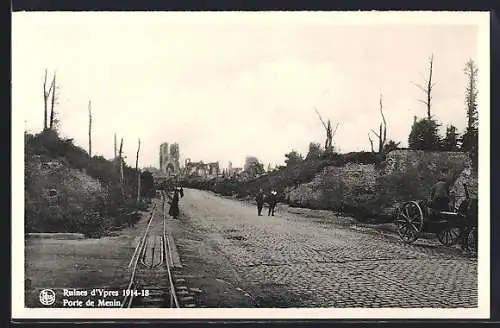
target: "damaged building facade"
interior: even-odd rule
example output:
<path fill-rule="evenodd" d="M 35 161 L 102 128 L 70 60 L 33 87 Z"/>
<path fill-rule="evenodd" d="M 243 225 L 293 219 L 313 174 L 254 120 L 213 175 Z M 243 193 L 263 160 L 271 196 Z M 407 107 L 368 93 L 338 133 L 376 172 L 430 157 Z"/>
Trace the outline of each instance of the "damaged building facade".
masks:
<path fill-rule="evenodd" d="M 175 143 L 171 143 L 170 148 L 168 143 L 162 143 L 160 146 L 159 162 L 160 166 L 160 171 L 167 176 L 178 176 L 181 172 L 179 160 L 180 156 L 179 144 Z"/>
<path fill-rule="evenodd" d="M 203 161 L 193 162 L 189 158 L 185 160 L 184 172 L 185 176 L 195 176 L 209 179 L 214 178 L 219 176 L 221 172 L 219 162 L 204 163 Z"/>

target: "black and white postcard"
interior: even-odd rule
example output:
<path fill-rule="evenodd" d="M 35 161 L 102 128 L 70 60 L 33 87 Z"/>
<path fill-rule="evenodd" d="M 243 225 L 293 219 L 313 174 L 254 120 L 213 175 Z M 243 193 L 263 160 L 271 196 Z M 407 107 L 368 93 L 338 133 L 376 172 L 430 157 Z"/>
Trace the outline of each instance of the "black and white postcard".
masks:
<path fill-rule="evenodd" d="M 12 318 L 88 319 L 277 318 L 488 318 L 490 309 L 489 123 L 489 13 L 483 12 L 15 12 L 12 16 L 12 197 Z"/>

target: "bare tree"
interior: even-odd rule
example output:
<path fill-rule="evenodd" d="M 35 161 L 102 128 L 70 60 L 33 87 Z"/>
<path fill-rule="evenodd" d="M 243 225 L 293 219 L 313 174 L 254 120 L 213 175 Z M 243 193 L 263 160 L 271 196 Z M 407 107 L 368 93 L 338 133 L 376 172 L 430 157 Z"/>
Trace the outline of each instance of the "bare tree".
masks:
<path fill-rule="evenodd" d="M 120 183 L 122 195 L 123 197 L 125 196 L 124 187 L 124 178 L 123 161 L 124 163 L 123 156 L 123 138 L 121 138 L 120 146 L 119 151 L 119 158 L 120 172 Z"/>
<path fill-rule="evenodd" d="M 116 133 L 114 133 L 114 159 L 118 158 L 117 157 L 117 142 Z"/>
<path fill-rule="evenodd" d="M 465 99 L 466 105 L 467 125 L 466 130 L 462 137 L 462 144 L 461 146 L 462 150 L 469 152 L 470 156 L 473 161 L 473 165 L 477 168 L 478 150 L 478 101 L 477 97 L 479 92 L 477 82 L 478 74 L 478 70 L 477 66 L 473 60 L 469 59 L 464 70 L 467 77 L 467 85 L 465 93 L 466 98 Z"/>
<path fill-rule="evenodd" d="M 376 152 L 374 150 L 374 146 L 373 141 L 370 135 L 370 133 L 368 133 L 368 137 L 370 144 L 371 147 L 371 151 L 372 153 Z"/>
<path fill-rule="evenodd" d="M 48 105 L 47 103 L 49 99 L 52 90 L 53 84 L 54 83 L 51 83 L 49 88 L 47 91 L 47 68 L 45 71 L 44 84 L 43 82 L 44 94 L 44 129 L 45 131 L 48 127 Z"/>
<path fill-rule="evenodd" d="M 425 104 L 427 109 L 427 118 L 431 120 L 431 107 L 432 95 L 432 91 L 435 85 L 436 84 L 432 82 L 433 72 L 433 54 L 429 59 L 429 73 L 428 78 L 424 78 L 425 84 L 425 86 L 412 82 L 412 83 L 425 93 L 426 98 L 425 100 L 419 99 L 419 101 Z"/>
<path fill-rule="evenodd" d="M 371 132 L 378 138 L 378 153 L 382 153 L 387 140 L 387 125 L 384 113 L 383 112 L 382 95 L 380 95 L 380 99 L 379 102 L 380 106 L 379 110 L 382 117 L 382 121 L 379 126 L 379 131 L 377 134 L 372 128 Z M 371 145 L 371 151 L 374 152 L 374 148 L 373 141 L 368 133 L 368 137 Z"/>
<path fill-rule="evenodd" d="M 89 100 L 88 108 L 89 122 L 89 128 L 88 132 L 89 142 L 89 156 L 91 159 L 92 155 L 92 133 L 91 135 L 92 129 L 92 113 L 91 104 L 91 100 Z"/>
<path fill-rule="evenodd" d="M 54 74 L 51 87 L 52 88 L 51 107 L 50 115 L 49 128 L 51 130 L 53 130 L 55 121 L 55 112 L 56 94 L 56 90 L 57 86 L 56 83 L 56 73 L 54 73 Z"/>
<path fill-rule="evenodd" d="M 136 162 L 135 169 L 137 173 L 137 203 L 141 202 L 140 201 L 140 192 L 141 174 L 139 169 L 138 168 L 138 162 L 140 149 L 141 143 L 139 138 L 138 141 L 138 147 L 136 157 Z"/>
<path fill-rule="evenodd" d="M 473 60 L 469 59 L 465 66 L 464 71 L 467 77 L 467 85 L 465 95 L 466 95 L 465 99 L 467 110 L 467 129 L 471 130 L 473 129 L 477 129 L 478 120 L 477 105 L 478 89 L 477 84 L 478 70 L 477 66 Z"/>
<path fill-rule="evenodd" d="M 326 131 L 325 152 L 331 152 L 333 151 L 333 147 L 332 142 L 333 142 L 333 138 L 337 130 L 339 124 L 338 122 L 334 130 L 332 130 L 331 122 L 329 119 L 326 125 L 320 114 L 316 108 L 314 108 L 320 120 Z"/>

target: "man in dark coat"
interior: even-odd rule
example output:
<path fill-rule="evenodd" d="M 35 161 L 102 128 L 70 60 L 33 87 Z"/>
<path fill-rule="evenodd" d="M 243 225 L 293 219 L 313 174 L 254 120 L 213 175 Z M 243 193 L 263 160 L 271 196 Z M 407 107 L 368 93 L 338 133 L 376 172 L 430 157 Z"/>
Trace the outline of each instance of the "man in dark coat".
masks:
<path fill-rule="evenodd" d="M 262 189 L 260 189 L 255 199 L 257 204 L 258 214 L 258 216 L 262 216 L 261 212 L 263 207 L 264 201 L 264 194 Z"/>
<path fill-rule="evenodd" d="M 269 193 L 268 200 L 269 207 L 268 216 L 274 216 L 275 207 L 277 202 L 277 192 L 273 190 Z"/>
<path fill-rule="evenodd" d="M 441 173 L 441 177 L 437 183 L 432 186 L 431 190 L 431 194 L 432 208 L 439 211 L 450 211 L 449 205 L 450 197 L 450 186 L 446 179 L 446 175 L 447 171 L 443 170 Z"/>

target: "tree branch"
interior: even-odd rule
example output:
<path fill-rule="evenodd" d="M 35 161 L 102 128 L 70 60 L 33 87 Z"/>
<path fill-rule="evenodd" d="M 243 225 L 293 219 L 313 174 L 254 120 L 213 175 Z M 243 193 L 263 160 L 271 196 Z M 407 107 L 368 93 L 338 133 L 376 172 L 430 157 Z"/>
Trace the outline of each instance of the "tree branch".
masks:
<path fill-rule="evenodd" d="M 376 138 L 380 138 L 380 135 L 376 133 L 373 129 L 369 130 L 378 137 Z"/>
<path fill-rule="evenodd" d="M 384 126 L 388 125 L 386 123 L 386 121 L 385 116 L 383 112 L 382 96 L 381 94 L 380 99 L 380 111 L 382 118 Z"/>
<path fill-rule="evenodd" d="M 422 91 L 426 93 L 427 91 L 424 87 L 419 84 L 418 84 L 414 82 L 410 82 L 413 84 L 417 87 Z"/>
<path fill-rule="evenodd" d="M 368 133 L 368 137 L 370 142 L 371 148 L 371 152 L 373 153 L 375 152 L 374 149 L 373 141 L 370 136 L 370 133 Z"/>
<path fill-rule="evenodd" d="M 324 127 L 324 128 L 328 130 L 327 126 L 323 120 L 318 110 L 314 107 L 313 107 L 317 114 L 321 122 Z"/>
<path fill-rule="evenodd" d="M 333 129 L 332 138 L 333 138 L 336 133 L 337 129 L 338 129 L 339 123 L 337 123 L 334 130 Z"/>

